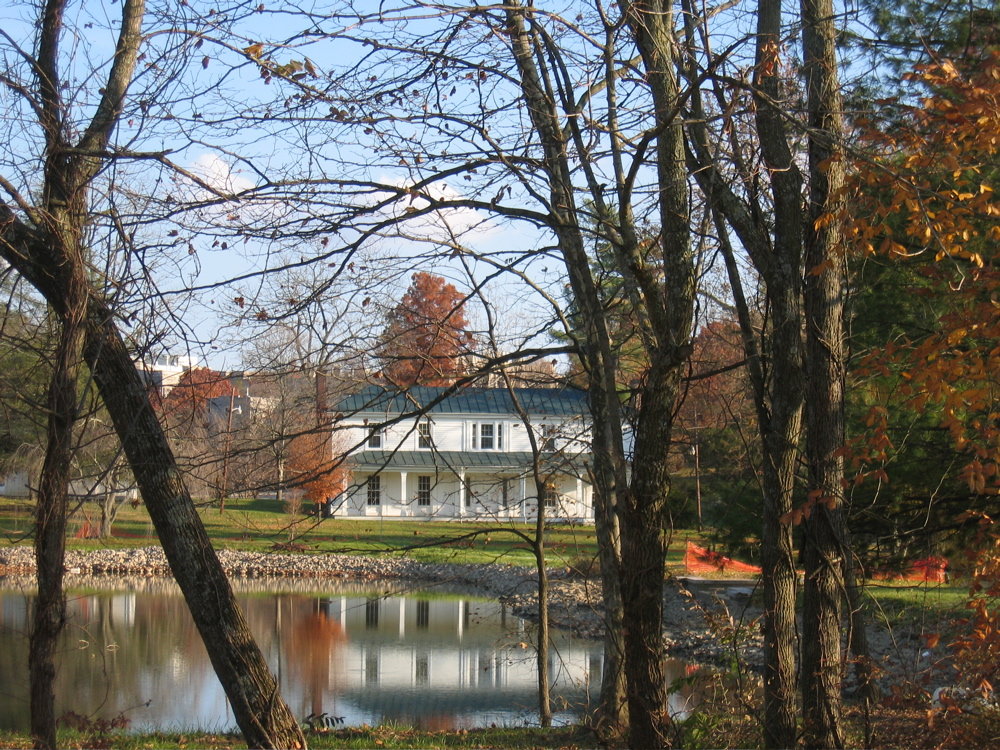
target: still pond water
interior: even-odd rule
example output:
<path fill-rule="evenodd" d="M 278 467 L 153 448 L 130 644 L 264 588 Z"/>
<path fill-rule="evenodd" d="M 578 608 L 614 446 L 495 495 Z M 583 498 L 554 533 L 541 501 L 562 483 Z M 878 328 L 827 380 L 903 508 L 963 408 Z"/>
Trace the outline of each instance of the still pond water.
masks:
<path fill-rule="evenodd" d="M 536 664 L 531 627 L 494 601 L 477 599 L 455 592 L 376 591 L 343 585 L 316 590 L 317 584 L 291 583 L 277 588 L 248 584 L 236 592 L 252 629 L 294 713 L 302 719 L 311 713 L 342 717 L 344 726 L 396 721 L 429 729 L 536 723 Z M 144 580 L 116 585 L 114 589 L 71 593 L 68 600 L 69 619 L 58 657 L 57 711 L 111 719 L 123 711 L 134 730 L 234 730 L 232 715 L 183 600 L 172 581 Z M 27 636 L 34 593 L 0 588 L 0 729 L 26 730 L 28 723 Z M 600 643 L 555 636 L 552 670 L 557 721 L 575 721 L 599 690 L 603 657 Z"/>
<path fill-rule="evenodd" d="M 473 598 L 460 592 L 383 590 L 340 584 L 317 590 L 315 582 L 286 582 L 278 586 L 245 582 L 237 591 L 242 608 L 292 710 L 301 719 L 311 714 L 341 717 L 344 727 L 393 721 L 429 729 L 537 723 L 536 663 L 532 627 L 494 601 Z M 173 582 L 152 579 L 126 582 L 69 594 L 69 617 L 58 659 L 57 714 L 70 711 L 93 717 L 112 718 L 123 712 L 134 730 L 235 730 L 232 715 L 183 600 Z M 26 730 L 28 725 L 27 636 L 34 593 L 0 588 L 0 729 Z M 577 721 L 598 696 L 603 663 L 602 646 L 598 642 L 573 639 L 556 631 L 551 664 L 556 722 Z M 690 695 L 676 694 L 673 709 L 682 712 Z M 682 663 L 672 669 L 683 675 Z"/>

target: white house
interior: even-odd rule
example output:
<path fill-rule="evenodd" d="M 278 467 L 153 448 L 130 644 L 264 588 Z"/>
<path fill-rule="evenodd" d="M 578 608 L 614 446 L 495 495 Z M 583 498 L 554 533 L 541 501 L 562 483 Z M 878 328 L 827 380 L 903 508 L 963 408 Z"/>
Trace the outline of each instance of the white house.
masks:
<path fill-rule="evenodd" d="M 363 517 L 535 519 L 541 494 L 547 516 L 568 520 L 591 521 L 593 517 L 592 491 L 587 472 L 591 461 L 587 393 L 574 388 L 467 388 L 413 387 L 403 392 L 371 386 L 343 400 L 336 406 L 335 443 L 350 448 L 349 462 L 353 483 L 332 508 L 336 516 Z M 529 431 L 535 438 L 534 451 Z"/>

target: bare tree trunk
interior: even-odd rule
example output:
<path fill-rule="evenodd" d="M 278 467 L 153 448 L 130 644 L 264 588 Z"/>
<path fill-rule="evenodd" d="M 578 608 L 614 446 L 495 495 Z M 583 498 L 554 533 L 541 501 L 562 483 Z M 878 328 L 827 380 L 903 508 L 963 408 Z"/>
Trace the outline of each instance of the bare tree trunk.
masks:
<path fill-rule="evenodd" d="M 670 443 L 661 433 L 671 425 L 675 391 L 665 388 L 657 392 L 648 387 L 642 394 L 644 401 L 636 438 L 635 464 L 644 468 L 633 476 L 630 496 L 619 508 L 622 525 L 622 561 L 621 576 L 625 626 L 625 647 L 628 703 L 630 723 L 629 746 L 633 748 L 657 748 L 670 746 L 669 728 L 671 723 L 666 680 L 666 652 L 663 636 L 663 591 L 667 536 L 666 498 L 669 491 L 667 464 L 660 447 Z M 654 364 L 650 377 L 651 382 L 657 369 Z"/>
<path fill-rule="evenodd" d="M 539 627 L 537 641 L 537 675 L 539 710 L 539 724 L 543 727 L 550 727 L 552 723 L 551 690 L 551 681 L 549 665 L 550 647 L 549 602 L 549 583 L 547 574 L 544 542 L 545 524 L 544 497 L 539 494 L 535 536 L 533 545 L 538 579 L 537 587 Z"/>
<path fill-rule="evenodd" d="M 550 727 L 552 723 L 551 690 L 551 680 L 549 664 L 550 647 L 549 596 L 549 582 L 546 565 L 545 547 L 547 483 L 542 473 L 540 450 L 529 415 L 518 398 L 508 373 L 503 371 L 502 376 L 514 407 L 526 431 L 532 455 L 532 470 L 537 506 L 534 535 L 530 541 L 536 564 L 538 606 L 538 631 L 536 644 L 539 723 L 541 727 Z M 490 329 L 494 326 L 491 320 Z"/>
<path fill-rule="evenodd" d="M 765 645 L 765 737 L 770 747 L 789 747 L 795 736 L 795 578 L 793 542 L 790 525 L 780 520 L 792 507 L 802 407 L 798 327 L 795 323 L 797 285 L 786 277 L 769 277 L 768 294 L 772 304 L 773 328 L 764 344 L 774 371 L 766 379 L 735 257 L 720 216 L 716 218 L 741 330 L 750 378 L 754 390 L 759 432 L 764 454 L 762 469 L 762 585 L 765 603 L 764 633 Z"/>
<path fill-rule="evenodd" d="M 548 190 L 548 223 L 558 242 L 581 323 L 581 358 L 589 380 L 596 453 L 607 449 L 608 471 L 594 472 L 606 501 L 614 490 L 621 540 L 620 584 L 630 745 L 651 749 L 670 745 L 662 603 L 668 518 L 669 477 L 666 466 L 681 370 L 689 354 L 694 292 L 694 262 L 690 243 L 688 189 L 681 120 L 678 116 L 678 94 L 672 8 L 667 1 L 620 3 L 620 7 L 639 46 L 654 107 L 660 238 L 650 250 L 639 241 L 632 212 L 632 181 L 622 167 L 620 142 L 613 147 L 616 175 L 614 212 L 603 197 L 604 187 L 588 177 L 588 192 L 598 215 L 610 218 L 600 229 L 607 234 L 640 329 L 648 366 L 636 399 L 637 422 L 632 479 L 627 478 L 616 377 L 618 373 L 607 317 L 590 265 L 579 217 L 577 191 L 568 157 L 571 150 L 587 151 L 579 130 L 581 115 L 560 89 L 561 72 L 545 67 L 557 53 L 549 36 L 534 26 L 533 9 L 513 0 L 505 0 L 507 30 L 532 124 L 541 145 Z M 614 132 L 617 123 L 611 77 L 609 83 L 609 128 Z"/>
<path fill-rule="evenodd" d="M 791 524 L 786 519 L 792 508 L 802 407 L 801 381 L 795 354 L 799 349 L 799 317 L 792 312 L 799 307 L 797 293 L 784 292 L 772 295 L 775 324 L 768 347 L 774 357 L 769 422 L 762 431 L 764 449 L 763 478 L 763 511 L 761 548 L 762 582 L 764 597 L 764 723 L 765 747 L 784 748 L 794 746 L 796 739 L 796 647 L 795 603 L 796 576 Z M 779 316 L 778 309 L 783 302 L 787 307 Z"/>
<path fill-rule="evenodd" d="M 622 602 L 620 585 L 621 577 L 620 536 L 615 508 L 611 500 L 614 496 L 614 484 L 606 479 L 602 482 L 595 477 L 594 492 L 595 527 L 598 545 L 604 608 L 604 662 L 600 695 L 596 719 L 596 731 L 603 742 L 615 742 L 622 738 L 628 726 L 626 687 L 624 668 L 624 638 Z"/>
<path fill-rule="evenodd" d="M 248 746 L 267 748 L 302 748 L 306 743 L 296 720 L 281 697 L 275 680 L 251 634 L 181 476 L 148 397 L 148 393 L 113 322 L 110 310 L 99 300 L 91 296 L 85 328 L 83 354 L 114 423 L 171 568 L 187 602 Z M 6 226 L 6 244 L 0 244 L 0 253 L 51 302 L 60 314 L 65 313 L 63 287 L 46 272 L 61 265 L 51 248 L 20 223 Z M 20 253 L 4 253 L 4 248 L 17 247 Z"/>
<path fill-rule="evenodd" d="M 796 743 L 795 574 L 791 525 L 785 519 L 791 510 L 802 406 L 802 322 L 801 279 L 802 228 L 801 177 L 791 152 L 783 115 L 777 105 L 784 99 L 780 80 L 781 0 L 760 0 L 758 7 L 756 71 L 757 132 L 764 161 L 770 170 L 774 208 L 774 254 L 766 279 L 772 319 L 769 347 L 773 360 L 771 376 L 771 414 L 764 438 L 764 511 L 762 541 L 762 559 L 765 608 L 764 640 L 765 660 L 764 687 L 764 719 L 765 747 L 786 749 Z"/>
<path fill-rule="evenodd" d="M 48 420 L 46 453 L 39 484 L 34 541 L 38 587 L 34 610 L 28 657 L 30 690 L 30 728 L 35 748 L 56 748 L 56 722 L 53 685 L 56 672 L 54 658 L 57 642 L 65 621 L 65 598 L 63 588 L 63 576 L 68 506 L 67 497 L 73 450 L 73 430 L 77 413 L 77 382 L 80 365 L 81 324 L 79 313 L 86 303 L 79 278 L 71 279 L 70 314 L 62 323 L 47 400 Z"/>
<path fill-rule="evenodd" d="M 100 539 L 109 539 L 112 535 L 113 524 L 116 514 L 116 505 L 113 491 L 107 491 L 100 501 L 100 510 L 101 516 L 99 532 Z"/>
<path fill-rule="evenodd" d="M 554 212 L 552 228 L 558 238 L 574 297 L 582 310 L 583 332 L 582 363 L 588 375 L 594 434 L 595 471 L 595 494 L 604 507 L 594 515 L 602 543 L 601 556 L 608 629 L 606 637 L 606 665 L 599 722 L 609 735 L 620 734 L 626 722 L 622 690 L 627 681 L 625 674 L 624 619 L 617 551 L 611 546 L 616 536 L 611 526 L 617 527 L 617 519 L 612 516 L 616 509 L 613 500 L 626 490 L 620 434 L 615 434 L 615 425 L 620 431 L 620 418 L 615 408 L 615 364 L 608 331 L 574 209 L 573 188 L 566 159 L 565 141 L 558 122 L 554 98 L 546 89 L 533 57 L 532 40 L 523 20 L 527 11 L 517 0 L 506 0 L 507 16 L 514 56 L 521 75 L 520 83 L 536 130 L 546 152 L 546 169 Z"/>
<path fill-rule="evenodd" d="M 879 691 L 874 676 L 874 670 L 869 643 L 867 637 L 867 621 L 863 587 L 858 574 L 858 567 L 853 547 L 850 543 L 850 534 L 847 530 L 847 547 L 850 552 L 845 562 L 845 580 L 850 627 L 849 632 L 848 647 L 854 659 L 855 675 L 859 688 L 859 693 L 868 708 L 879 699 Z"/>
<path fill-rule="evenodd" d="M 805 746 L 813 748 L 844 747 L 841 706 L 841 604 L 846 594 L 844 572 L 846 550 L 843 515 L 843 476 L 845 352 L 844 313 L 846 278 L 839 223 L 830 219 L 844 181 L 842 162 L 834 157 L 841 151 L 841 102 L 837 70 L 832 0 L 802 0 L 802 34 L 809 117 L 808 133 L 810 185 L 805 254 L 806 369 L 808 394 L 806 399 L 807 451 L 810 481 L 809 502 L 815 503 L 803 524 L 805 581 L 803 615 L 802 683 Z"/>
<path fill-rule="evenodd" d="M 635 438 L 632 481 L 626 502 L 618 504 L 622 525 L 622 589 L 626 627 L 626 656 L 630 724 L 629 745 L 638 748 L 670 747 L 671 742 L 663 628 L 663 585 L 669 521 L 669 488 L 668 456 L 682 369 L 689 356 L 695 293 L 695 262 L 690 240 L 689 189 L 678 79 L 679 60 L 672 2 L 665 0 L 620 3 L 643 60 L 655 114 L 657 133 L 655 140 L 660 234 L 656 256 L 662 268 L 663 284 L 636 261 L 638 245 L 630 215 L 621 221 L 625 240 L 620 252 L 647 302 L 649 367 L 642 385 Z"/>
<path fill-rule="evenodd" d="M 38 588 L 29 647 L 30 726 L 35 748 L 56 747 L 56 725 L 53 686 L 55 675 L 54 652 L 66 617 L 63 578 L 68 502 L 68 487 L 73 450 L 73 432 L 78 410 L 77 389 L 84 318 L 87 306 L 87 280 L 82 254 L 83 219 L 87 208 L 86 166 L 67 164 L 58 73 L 59 45 L 65 0 L 48 0 L 41 9 L 42 19 L 38 42 L 37 72 L 41 106 L 38 113 L 45 133 L 44 176 L 39 217 L 53 251 L 61 260 L 43 270 L 60 288 L 59 305 L 50 303 L 61 326 L 47 397 L 48 418 L 46 450 L 36 507 L 35 548 Z M 123 22 L 122 40 L 130 40 L 137 27 Z M 17 251 L 21 248 L 0 242 L 0 248 Z"/>
<path fill-rule="evenodd" d="M 764 604 L 764 741 L 767 748 L 787 748 L 797 743 L 796 683 L 795 568 L 791 525 L 788 521 L 795 486 L 804 393 L 802 362 L 802 178 L 791 150 L 785 114 L 779 109 L 784 97 L 780 75 L 781 11 L 780 0 L 759 0 L 755 71 L 755 133 L 768 179 L 764 180 L 742 161 L 737 161 L 739 187 L 731 187 L 706 133 L 706 116 L 692 71 L 689 75 L 693 113 L 689 127 L 694 175 L 710 201 L 735 299 L 754 397 L 763 454 L 761 473 L 762 507 L 761 557 Z M 768 318 L 763 331 L 763 345 L 759 346 L 724 220 L 736 233 L 766 285 Z M 755 193 L 759 184 L 770 187 L 771 213 L 767 217 L 759 194 Z M 750 190 L 749 203 L 740 194 L 741 190 Z M 691 25 L 687 37 L 692 41 L 696 33 Z"/>

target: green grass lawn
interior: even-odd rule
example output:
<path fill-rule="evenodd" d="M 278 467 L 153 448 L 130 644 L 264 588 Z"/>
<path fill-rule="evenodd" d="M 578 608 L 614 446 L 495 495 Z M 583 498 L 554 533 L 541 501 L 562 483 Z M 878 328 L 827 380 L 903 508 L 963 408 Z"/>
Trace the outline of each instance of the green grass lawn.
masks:
<path fill-rule="evenodd" d="M 867 583 L 865 590 L 872 618 L 877 622 L 894 625 L 904 624 L 924 630 L 931 631 L 951 623 L 955 618 L 963 615 L 969 594 L 969 588 L 966 582 L 947 584 L 903 582 L 872 581 Z"/>
<path fill-rule="evenodd" d="M 534 524 L 476 521 L 417 521 L 402 519 L 323 519 L 302 515 L 293 516 L 283 512 L 275 499 L 228 499 L 224 513 L 212 505 L 202 505 L 199 511 L 212 542 L 219 549 L 266 551 L 289 549 L 315 553 L 328 552 L 367 555 L 399 554 L 421 562 L 535 564 L 529 543 L 520 535 L 534 536 Z M 90 503 L 76 510 L 70 520 L 69 549 L 128 548 L 160 544 L 144 506 L 122 506 L 114 526 L 114 537 L 105 540 L 76 538 L 75 533 L 88 521 L 95 526 L 100 520 L 97 506 Z M 556 524 L 546 530 L 546 553 L 549 566 L 590 567 L 598 556 L 594 526 Z M 32 524 L 32 506 L 28 501 L 0 499 L 0 543 L 29 543 Z M 680 572 L 683 566 L 684 543 L 688 539 L 700 540 L 698 532 L 679 531 L 674 534 L 668 557 L 668 567 Z"/>

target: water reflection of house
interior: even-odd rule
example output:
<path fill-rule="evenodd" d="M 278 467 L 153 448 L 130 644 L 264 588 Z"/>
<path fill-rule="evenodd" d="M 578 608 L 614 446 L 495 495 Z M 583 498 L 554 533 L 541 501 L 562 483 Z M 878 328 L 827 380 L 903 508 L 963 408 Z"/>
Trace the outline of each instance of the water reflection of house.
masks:
<path fill-rule="evenodd" d="M 334 511 L 339 515 L 424 518 L 445 517 L 535 518 L 540 495 L 548 515 L 575 520 L 593 520 L 592 495 L 586 472 L 590 458 L 587 393 L 573 388 L 461 388 L 450 394 L 444 387 L 414 387 L 402 393 L 371 386 L 341 401 L 336 407 L 339 442 L 355 447 L 349 458 L 355 482 Z M 536 460 L 546 490 L 539 494 L 534 476 Z"/>
<path fill-rule="evenodd" d="M 136 594 L 132 591 L 124 591 L 109 596 L 92 594 L 87 594 L 75 596 L 67 600 L 67 615 L 76 626 L 85 628 L 89 625 L 105 621 L 110 624 L 129 628 L 135 626 L 136 614 Z"/>
<path fill-rule="evenodd" d="M 337 698 L 373 714 L 404 713 L 409 718 L 437 717 L 437 722 L 476 711 L 532 710 L 537 702 L 537 675 L 531 638 L 520 619 L 509 615 L 500 603 L 461 599 L 425 599 L 413 597 L 335 597 L 322 600 L 324 612 L 342 628 L 345 646 L 335 655 L 339 670 Z M 600 644 L 571 641 L 566 637 L 554 651 L 551 666 L 554 690 L 577 702 L 585 701 L 587 686 L 599 687 L 603 660 Z"/>

